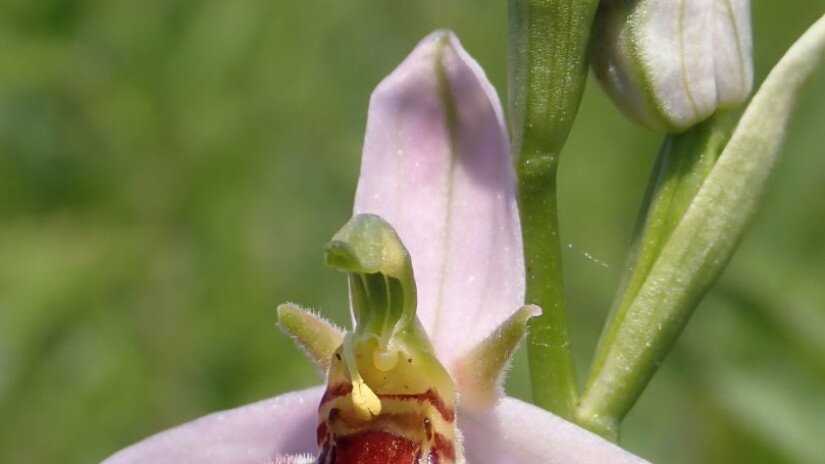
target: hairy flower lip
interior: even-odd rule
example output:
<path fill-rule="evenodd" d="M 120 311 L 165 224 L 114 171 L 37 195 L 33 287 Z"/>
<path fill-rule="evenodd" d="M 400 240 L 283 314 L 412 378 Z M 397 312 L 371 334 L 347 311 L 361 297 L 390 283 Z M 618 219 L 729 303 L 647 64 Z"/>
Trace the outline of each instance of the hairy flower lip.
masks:
<path fill-rule="evenodd" d="M 438 31 L 423 39 L 409 57 L 376 89 L 371 101 L 361 174 L 354 212 L 379 214 L 391 223 L 409 249 L 419 288 L 418 312 L 443 365 L 452 366 L 520 308 L 524 289 L 523 261 L 513 173 L 500 101 L 478 64 L 466 53 L 452 32 Z M 318 387 L 290 393 L 225 412 L 216 413 L 150 437 L 108 458 L 103 464 L 258 464 L 293 460 L 287 456 L 316 452 L 316 410 L 325 389 Z M 459 404 L 456 421 L 463 433 L 467 462 L 474 464 L 496 464 L 530 462 L 553 464 L 642 464 L 646 462 L 594 434 L 537 407 L 506 396 L 489 408 L 471 411 Z M 320 333 L 336 333 L 334 328 L 319 326 Z M 529 315 L 538 309 L 526 308 Z"/>

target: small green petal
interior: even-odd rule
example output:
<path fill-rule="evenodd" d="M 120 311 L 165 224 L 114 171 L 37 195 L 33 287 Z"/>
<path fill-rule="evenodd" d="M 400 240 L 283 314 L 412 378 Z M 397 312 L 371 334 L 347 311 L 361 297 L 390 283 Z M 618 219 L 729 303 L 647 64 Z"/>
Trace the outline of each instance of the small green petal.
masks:
<path fill-rule="evenodd" d="M 322 372 L 326 373 L 329 367 L 331 358 L 335 351 L 344 341 L 344 332 L 336 326 L 314 313 L 291 303 L 280 304 L 277 310 L 279 327 L 293 339 L 299 347 L 303 349 L 308 358 L 315 363 Z"/>
<path fill-rule="evenodd" d="M 541 309 L 537 306 L 529 305 L 521 308 L 499 326 L 496 330 L 470 351 L 457 358 L 452 370 L 458 390 L 462 392 L 459 400 L 462 406 L 472 410 L 486 409 L 494 406 L 503 395 L 503 380 L 510 363 L 513 353 L 526 334 L 529 320 L 541 314 Z"/>

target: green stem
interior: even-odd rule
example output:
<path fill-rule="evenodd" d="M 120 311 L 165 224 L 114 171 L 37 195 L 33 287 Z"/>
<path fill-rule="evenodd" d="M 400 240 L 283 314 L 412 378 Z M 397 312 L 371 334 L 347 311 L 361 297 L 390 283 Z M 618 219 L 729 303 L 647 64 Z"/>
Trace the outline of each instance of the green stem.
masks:
<path fill-rule="evenodd" d="M 535 155 L 518 165 L 520 214 L 524 240 L 526 275 L 525 303 L 540 305 L 543 314 L 531 321 L 528 339 L 528 357 L 534 402 L 538 405 L 568 419 L 573 417 L 578 397 L 575 368 L 569 343 L 567 317 L 564 297 L 557 214 L 556 170 L 557 158 L 551 155 Z"/>
<path fill-rule="evenodd" d="M 579 105 L 587 75 L 587 50 L 592 22 L 598 0 L 509 0 L 510 23 L 509 84 L 511 133 L 514 152 L 517 156 L 518 193 L 525 254 L 526 278 L 525 303 L 542 306 L 543 314 L 532 322 L 528 343 L 528 354 L 534 401 L 538 405 L 568 419 L 573 419 L 578 396 L 575 371 L 567 329 L 567 319 L 564 299 L 557 208 L 557 187 L 556 178 L 559 154 L 565 142 Z"/>

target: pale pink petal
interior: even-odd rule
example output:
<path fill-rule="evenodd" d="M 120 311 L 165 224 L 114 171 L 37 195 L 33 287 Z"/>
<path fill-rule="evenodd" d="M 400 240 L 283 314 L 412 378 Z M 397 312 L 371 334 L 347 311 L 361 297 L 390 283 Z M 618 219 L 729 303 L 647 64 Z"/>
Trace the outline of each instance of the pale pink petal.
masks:
<path fill-rule="evenodd" d="M 260 464 L 283 461 L 275 460 L 276 456 L 316 452 L 316 437 L 317 407 L 324 390 L 323 386 L 286 394 L 238 408 L 209 415 L 150 437 L 115 454 L 102 463 L 107 464 Z"/>
<path fill-rule="evenodd" d="M 649 464 L 645 460 L 630 453 L 592 433 L 535 406 L 507 397 L 493 409 L 482 412 L 465 412 L 459 416 L 459 425 L 464 434 L 465 453 L 469 464 L 530 463 L 553 464 Z"/>
<path fill-rule="evenodd" d="M 453 356 L 477 344 L 522 304 L 524 286 L 523 257 L 511 159 L 499 98 L 479 66 L 466 52 L 453 33 L 438 31 L 425 38 L 402 64 L 378 86 L 371 98 L 361 170 L 355 204 L 355 213 L 376 213 L 394 226 L 411 254 L 418 290 L 418 315 L 444 363 L 450 366 Z"/>

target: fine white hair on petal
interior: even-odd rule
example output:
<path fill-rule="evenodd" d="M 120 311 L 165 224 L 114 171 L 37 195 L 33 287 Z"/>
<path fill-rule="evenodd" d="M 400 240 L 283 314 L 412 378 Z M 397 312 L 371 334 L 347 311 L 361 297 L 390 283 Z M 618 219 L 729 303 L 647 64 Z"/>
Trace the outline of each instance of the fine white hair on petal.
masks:
<path fill-rule="evenodd" d="M 467 461 L 474 464 L 527 463 L 556 464 L 650 464 L 643 459 L 628 452 L 595 434 L 535 406 L 506 396 L 494 409 L 478 412 L 460 411 L 458 421 L 464 432 Z"/>
<path fill-rule="evenodd" d="M 303 454 L 299 455 L 293 455 L 279 456 L 273 459 L 261 462 L 260 464 L 314 464 L 317 458 L 313 455 L 309 454 Z"/>
<path fill-rule="evenodd" d="M 452 32 L 438 31 L 423 39 L 406 60 L 376 87 L 371 99 L 361 169 L 354 212 L 379 214 L 394 227 L 411 255 L 418 293 L 418 315 L 444 365 L 450 365 L 452 357 L 475 345 L 521 306 L 524 290 L 523 250 L 515 195 L 515 184 L 506 130 L 498 97 L 480 67 L 467 53 Z"/>
<path fill-rule="evenodd" d="M 322 386 L 289 393 L 238 408 L 212 414 L 152 436 L 119 452 L 105 460 L 102 464 L 257 464 L 263 462 L 270 462 L 277 456 L 306 454 L 315 452 L 317 447 L 315 442 L 317 418 L 316 410 L 324 390 Z"/>

